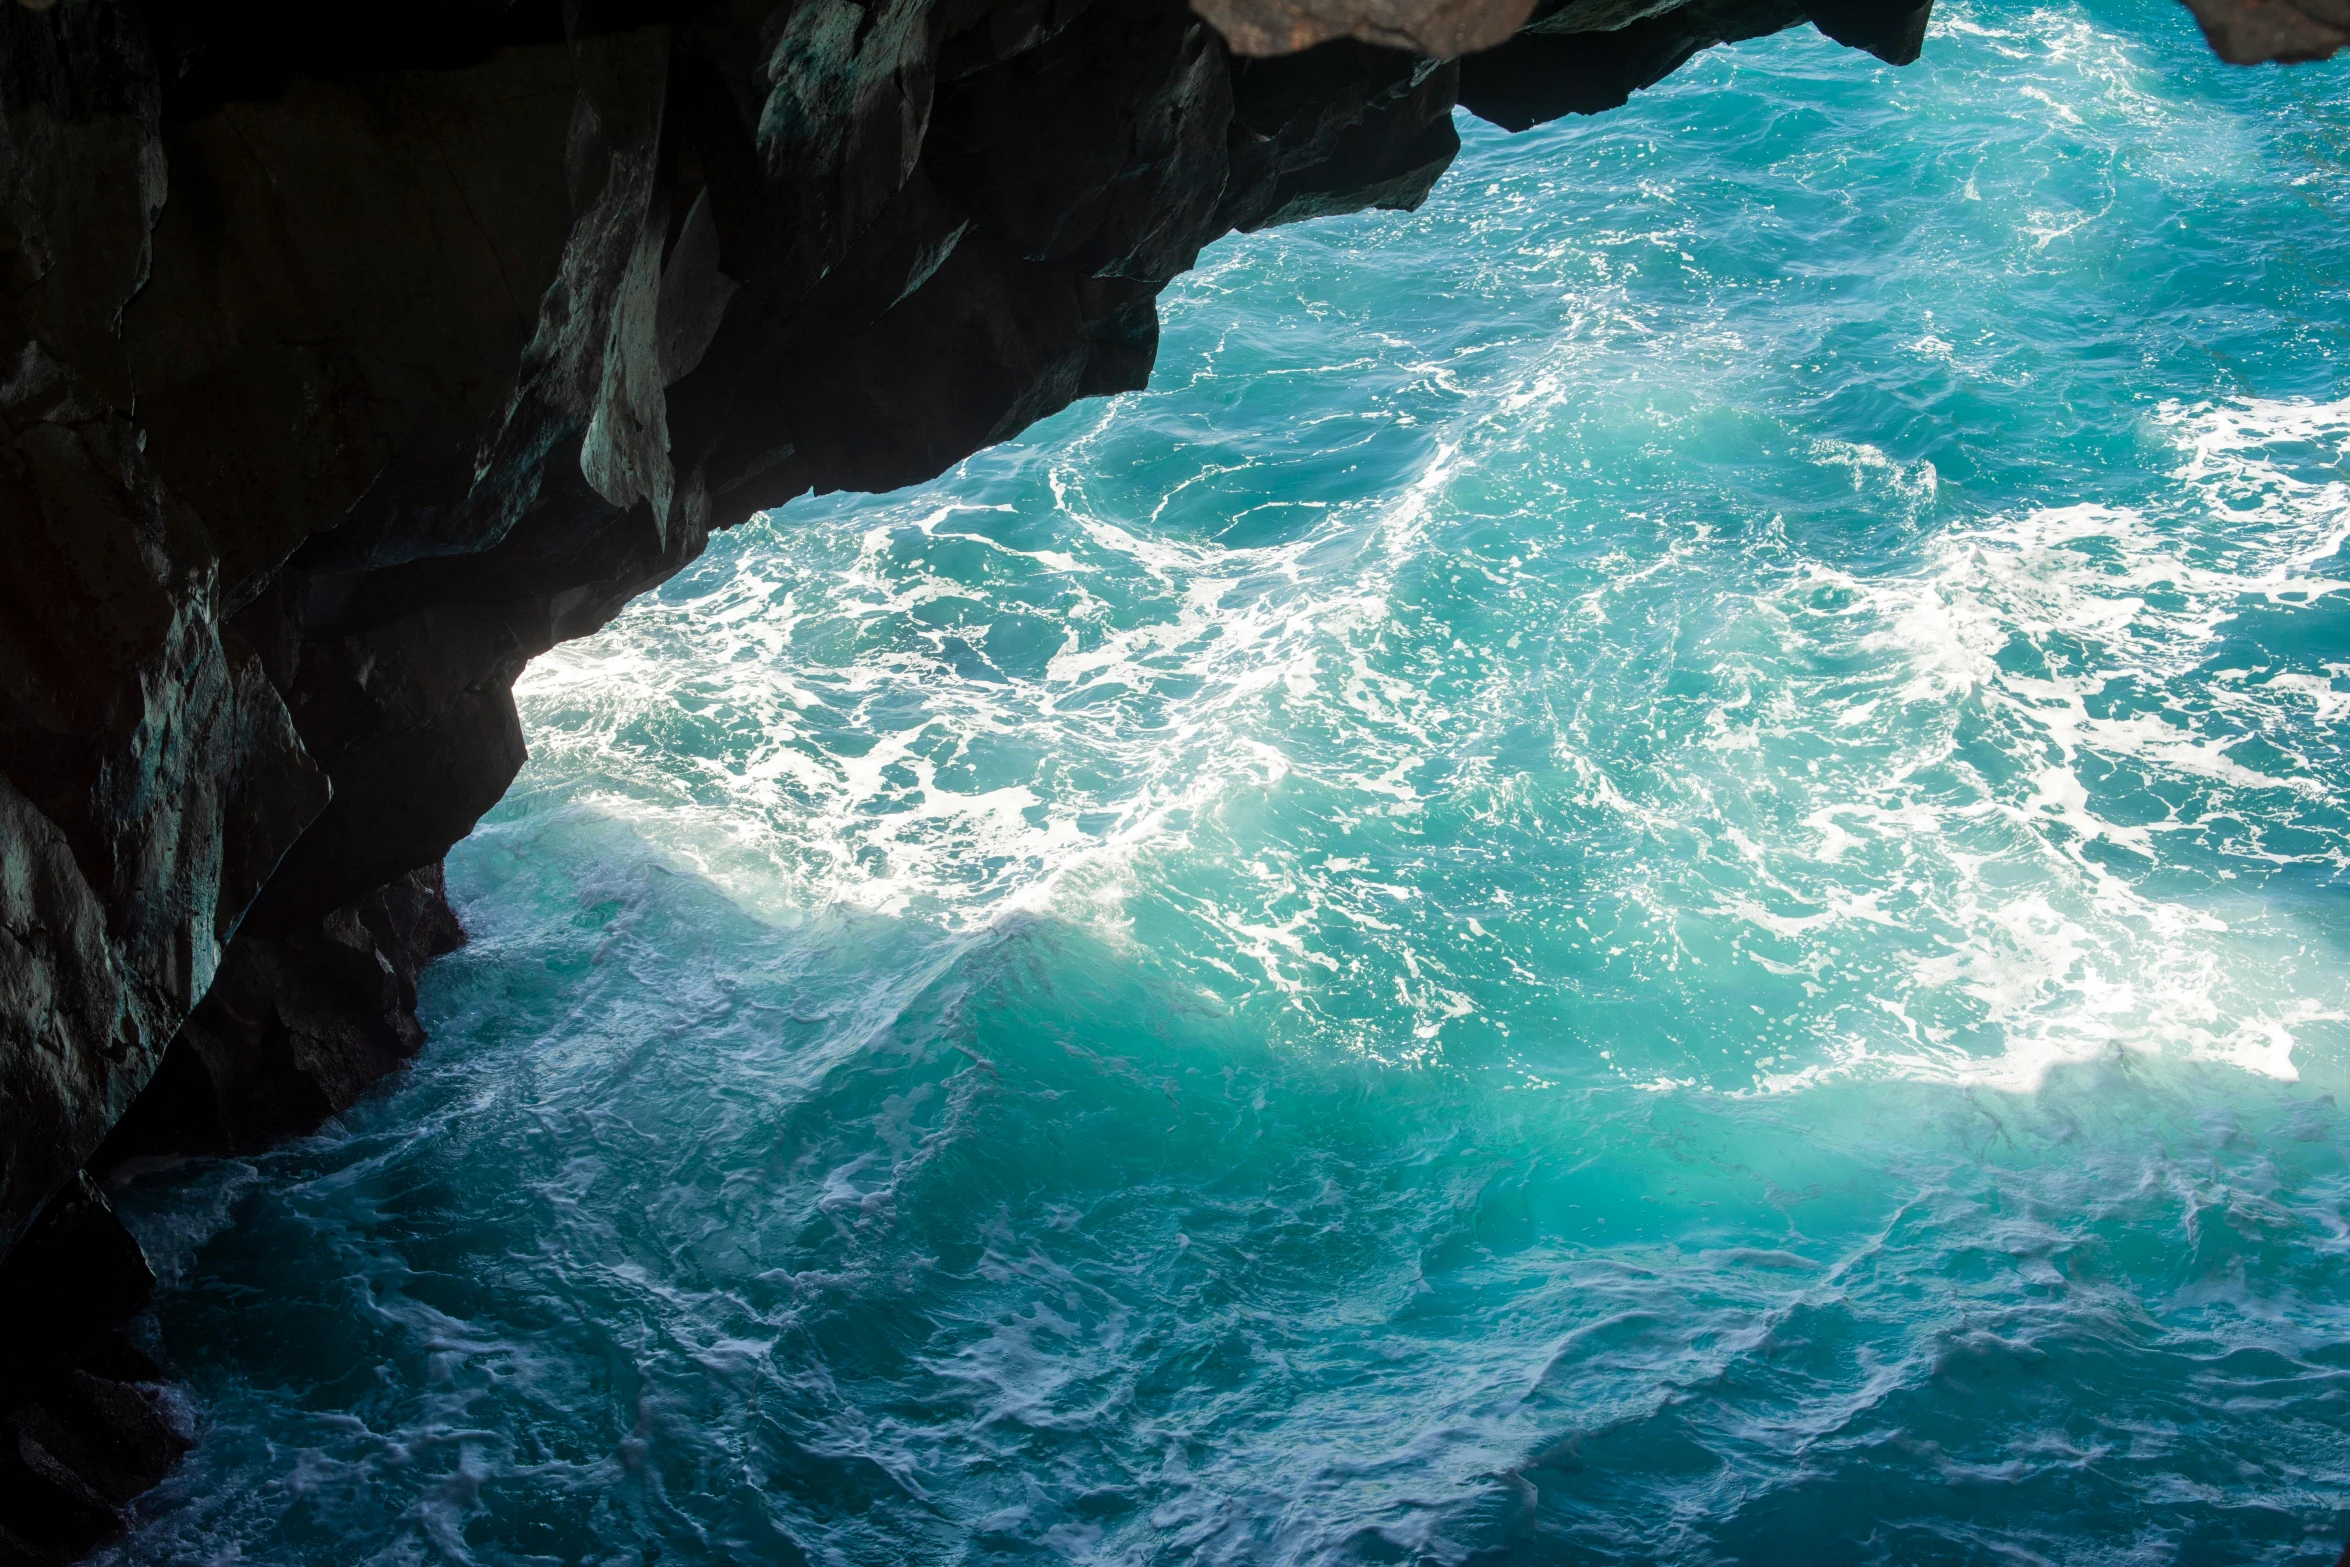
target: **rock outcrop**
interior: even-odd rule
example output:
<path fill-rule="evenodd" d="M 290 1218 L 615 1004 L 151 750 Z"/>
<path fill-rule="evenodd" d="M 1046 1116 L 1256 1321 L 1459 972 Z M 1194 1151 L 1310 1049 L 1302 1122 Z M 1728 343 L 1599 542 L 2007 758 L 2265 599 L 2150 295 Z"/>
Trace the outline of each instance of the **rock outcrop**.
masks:
<path fill-rule="evenodd" d="M 2350 44 L 2350 0 L 2185 0 L 2217 54 L 2232 63 L 2304 62 L 2325 59 Z"/>
<path fill-rule="evenodd" d="M 175 1452 L 118 1327 L 145 1295 L 40 1238 L 73 1233 L 85 1257 L 130 1244 L 81 1173 L 94 1159 L 251 1146 L 314 1127 L 417 1049 L 416 969 L 460 939 L 436 865 L 505 789 L 525 755 L 509 688 L 531 656 L 599 627 L 726 527 L 809 489 L 884 489 L 920 480 L 1077 398 L 1141 387 L 1154 359 L 1157 293 L 1220 234 L 1369 206 L 1413 207 L 1456 153 L 1455 103 L 1508 127 L 1618 104 L 1711 44 L 1805 23 L 1896 63 L 1916 57 L 1928 11 L 1918 0 L 1221 0 L 937 0 L 441 0 L 391 8 L 135 0 L 0 0 L 0 1082 L 0 1244 L 18 1285 L 55 1298 L 0 1334 L 0 1405 L 19 1458 L 0 1457 L 0 1522 L 72 1492 L 86 1524 Z M 2350 0 L 2189 0 L 2228 58 L 2307 58 L 2343 42 Z M 40 1537 L 8 1522 L 0 1554 L 70 1556 L 87 1530 Z"/>
<path fill-rule="evenodd" d="M 0 1562 L 71 1562 L 116 1533 L 122 1506 L 156 1483 L 187 1448 L 187 1438 L 169 1407 L 159 1367 L 122 1332 L 120 1324 L 145 1305 L 156 1282 L 144 1256 L 87 1177 L 77 1177 L 42 1210 L 0 1269 L 0 1339 L 16 1351 L 0 1364 Z"/>

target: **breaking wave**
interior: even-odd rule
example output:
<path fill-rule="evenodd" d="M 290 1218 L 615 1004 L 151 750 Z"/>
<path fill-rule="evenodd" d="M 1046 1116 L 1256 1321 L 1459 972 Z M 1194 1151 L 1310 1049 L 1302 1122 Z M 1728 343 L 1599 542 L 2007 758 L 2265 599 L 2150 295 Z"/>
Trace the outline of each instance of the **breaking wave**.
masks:
<path fill-rule="evenodd" d="M 1228 240 L 1173 292 L 1152 389 L 1073 409 L 928 487 L 797 502 L 738 531 L 607 631 L 534 664 L 520 692 L 534 760 L 448 869 L 475 943 L 428 976 L 429 1051 L 410 1075 L 321 1137 L 269 1156 L 144 1174 L 122 1200 L 162 1267 L 161 1348 L 191 1386 L 203 1440 L 116 1556 L 121 1562 L 2233 1562 L 2331 1559 L 2350 1530 L 2350 1133 L 2336 1108 L 2350 1055 L 2347 822 L 2350 201 L 2338 67 L 2249 74 L 2211 63 L 2178 7 L 1943 5 L 1924 66 L 1890 72 L 1804 31 L 1709 54 L 1622 113 L 1506 139 L 1479 129 L 1430 206 Z"/>

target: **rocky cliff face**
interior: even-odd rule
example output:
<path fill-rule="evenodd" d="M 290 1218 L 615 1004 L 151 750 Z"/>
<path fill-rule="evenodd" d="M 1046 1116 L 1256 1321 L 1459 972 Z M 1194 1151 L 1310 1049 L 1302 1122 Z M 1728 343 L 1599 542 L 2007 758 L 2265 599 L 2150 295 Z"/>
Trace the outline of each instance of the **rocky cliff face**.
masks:
<path fill-rule="evenodd" d="M 1712 44 L 1805 23 L 1894 62 L 1916 57 L 1929 9 L 1917 0 L 1287 0 L 1007 0 L 428 0 L 400 8 L 139 0 L 0 0 L 0 1061 L 0 1252 L 17 1244 L 0 1296 L 47 1301 L 0 1324 L 0 1546 L 55 1557 L 89 1532 L 24 1536 L 26 1506 L 101 1518 L 139 1466 L 105 1467 L 51 1404 L 167 1463 L 171 1444 L 107 1387 L 136 1387 L 140 1369 L 105 1333 L 60 1349 L 55 1303 L 80 1291 L 107 1330 L 141 1297 L 98 1239 L 112 1224 L 83 1167 L 144 1153 L 248 1147 L 319 1124 L 416 1049 L 415 971 L 459 940 L 436 863 L 505 789 L 525 755 L 509 687 L 532 655 L 597 628 L 731 524 L 812 488 L 884 489 L 923 479 L 1077 398 L 1140 387 L 1152 364 L 1158 291 L 1222 233 L 1370 206 L 1413 207 L 1455 154 L 1455 103 L 1508 127 L 1614 106 Z M 2189 0 L 2229 58 L 2310 58 L 2350 40 L 2350 0 Z"/>

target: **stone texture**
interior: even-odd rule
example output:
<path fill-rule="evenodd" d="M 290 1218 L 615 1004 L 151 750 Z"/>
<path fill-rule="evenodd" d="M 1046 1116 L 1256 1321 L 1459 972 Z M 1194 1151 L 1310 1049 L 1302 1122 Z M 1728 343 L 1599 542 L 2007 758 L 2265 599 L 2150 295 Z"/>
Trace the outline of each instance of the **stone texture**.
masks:
<path fill-rule="evenodd" d="M 307 1132 L 354 1104 L 367 1089 L 415 1055 L 426 1039 L 415 1017 L 417 976 L 426 963 L 461 946 L 465 935 L 448 903 L 438 863 L 400 876 L 349 906 L 265 932 L 249 927 L 231 947 L 211 989 L 175 1037 L 144 1092 L 90 1159 L 103 1172 L 130 1158 L 257 1151 L 289 1135 Z"/>
<path fill-rule="evenodd" d="M 2303 62 L 2328 58 L 2350 42 L 2350 0 L 2185 0 L 2217 54 L 2232 63 Z"/>
<path fill-rule="evenodd" d="M 87 1364 L 70 1368 L 0 1416 L 0 1564 L 44 1567 L 76 1561 L 124 1532 L 127 1504 L 160 1481 L 191 1444 L 175 1417 L 159 1368 L 119 1333 Z"/>
<path fill-rule="evenodd" d="M 1809 19 L 1836 40 L 1900 64 L 1917 58 L 1930 5 L 1907 0 L 1826 0 L 1774 9 L 1793 20 L 1770 21 L 1774 7 L 1690 4 L 1682 0 L 1193 0 L 1242 55 L 1275 55 L 1302 50 L 1331 39 L 1349 38 L 1437 57 L 1459 56 L 1499 47 L 1522 28 L 1535 33 L 1607 33 L 1680 12 L 1665 31 L 1688 40 L 1714 35 L 1696 47 L 1756 36 Z M 2234 63 L 2297 62 L 2325 59 L 2350 42 L 2350 0 L 2181 0 L 2198 19 L 2217 54 Z M 1570 52 L 1550 51 L 1551 59 L 1573 61 Z M 1607 95 L 1589 91 L 1582 96 L 1596 102 Z"/>
<path fill-rule="evenodd" d="M 1211 21 L 1236 53 L 1253 57 L 1294 53 L 1341 37 L 1436 58 L 1451 58 L 1499 45 L 1527 21 L 1535 0 L 1192 0 L 1197 12 Z"/>
<path fill-rule="evenodd" d="M 1633 0 L 1551 0 L 1527 28 L 1502 45 L 1462 61 L 1461 102 L 1471 113 L 1516 131 L 1571 113 L 1590 114 L 1621 106 L 1635 92 L 1659 82 L 1704 49 L 1809 23 L 1827 36 L 1897 65 L 1912 63 L 1920 54 L 1932 5 L 1893 0 L 1697 0 L 1667 9 Z"/>
<path fill-rule="evenodd" d="M 0 1564 L 72 1562 L 121 1531 L 123 1505 L 157 1482 L 188 1446 L 159 1385 L 162 1373 L 122 1332 L 123 1325 L 147 1303 L 155 1282 L 144 1256 L 94 1185 L 79 1177 L 45 1207 L 0 1270 Z"/>

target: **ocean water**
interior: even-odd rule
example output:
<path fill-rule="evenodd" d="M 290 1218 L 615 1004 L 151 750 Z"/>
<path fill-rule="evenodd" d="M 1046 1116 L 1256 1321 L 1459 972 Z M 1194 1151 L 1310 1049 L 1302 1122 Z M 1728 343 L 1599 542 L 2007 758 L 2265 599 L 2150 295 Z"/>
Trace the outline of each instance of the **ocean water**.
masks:
<path fill-rule="evenodd" d="M 1464 119 L 1465 155 L 1420 214 L 1373 214 L 1224 241 L 1171 294 L 1152 388 L 1075 408 L 918 490 L 803 500 L 735 533 L 601 636 L 539 661 L 520 688 L 533 761 L 448 869 L 473 944 L 428 977 L 426 1056 L 328 1133 L 264 1157 L 144 1172 L 121 1195 L 166 1276 L 155 1326 L 201 1440 L 110 1561 L 129 1563 L 2238 1563 L 2331 1560 L 2350 1536 L 2350 756 L 2350 66 L 2230 71 L 2162 0 L 2034 6 L 1945 3 L 1922 66 L 1897 73 L 1803 31 L 1709 54 L 1623 112 L 1506 137 Z"/>

